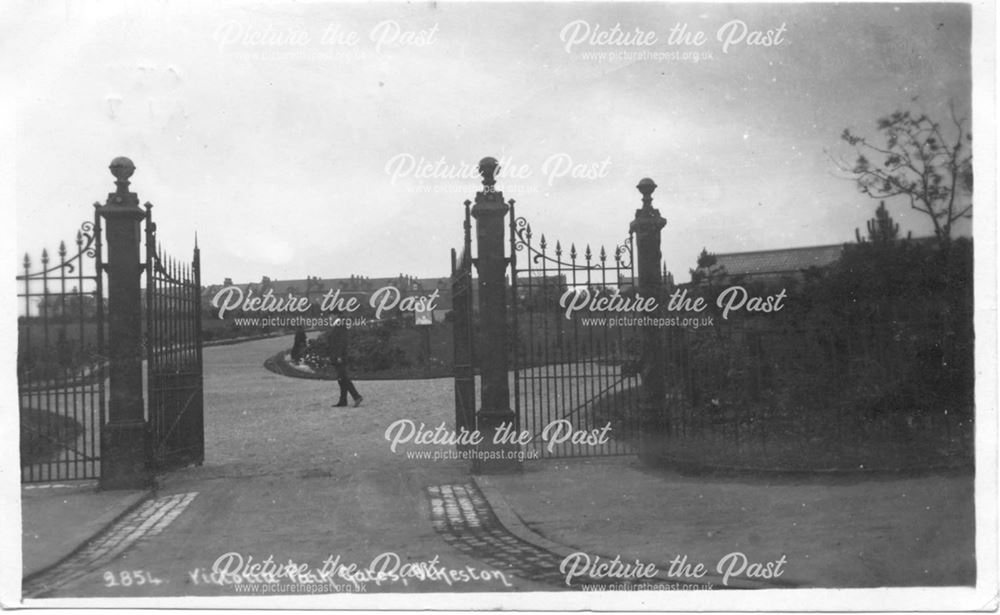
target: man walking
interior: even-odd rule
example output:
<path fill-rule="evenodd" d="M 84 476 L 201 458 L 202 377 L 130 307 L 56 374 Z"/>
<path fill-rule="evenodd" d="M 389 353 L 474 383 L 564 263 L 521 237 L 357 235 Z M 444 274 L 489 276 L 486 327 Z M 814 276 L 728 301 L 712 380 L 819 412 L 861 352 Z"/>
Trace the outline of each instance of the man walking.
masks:
<path fill-rule="evenodd" d="M 347 407 L 347 395 L 350 394 L 356 408 L 364 400 L 354 386 L 347 373 L 347 362 L 348 332 L 346 322 L 340 310 L 333 310 L 332 314 L 336 319 L 329 334 L 329 357 L 337 372 L 339 391 L 339 401 L 333 407 Z"/>

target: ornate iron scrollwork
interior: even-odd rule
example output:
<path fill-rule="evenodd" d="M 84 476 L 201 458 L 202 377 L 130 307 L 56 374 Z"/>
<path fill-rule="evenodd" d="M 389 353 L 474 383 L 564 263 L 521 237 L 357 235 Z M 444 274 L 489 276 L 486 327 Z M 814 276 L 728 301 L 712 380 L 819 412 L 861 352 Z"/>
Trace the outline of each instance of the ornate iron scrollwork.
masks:
<path fill-rule="evenodd" d="M 514 224 L 514 229 L 515 235 L 514 248 L 518 251 L 522 251 L 526 248 L 530 249 L 530 245 L 532 234 L 530 225 L 524 217 L 516 217 Z"/>
<path fill-rule="evenodd" d="M 634 261 L 633 242 L 633 236 L 631 233 L 625 240 L 624 242 L 616 246 L 614 254 L 616 261 L 620 261 L 620 268 L 631 269 Z"/>
<path fill-rule="evenodd" d="M 595 263 L 592 258 L 593 254 L 588 243 L 584 255 L 587 264 L 576 263 L 577 252 L 575 246 L 571 244 L 570 253 L 571 262 L 561 261 L 562 252 L 561 245 L 557 242 L 555 258 L 547 254 L 547 244 L 543 235 L 538 248 L 532 245 L 532 232 L 530 224 L 524 217 L 517 217 L 513 223 L 514 237 L 513 246 L 516 251 L 527 251 L 531 256 L 533 263 L 537 264 L 545 261 L 566 268 L 578 270 L 598 270 L 606 267 L 605 262 L 606 251 L 602 245 L 600 250 L 601 258 Z M 616 246 L 613 253 L 618 267 L 625 269 L 631 269 L 633 264 L 633 254 L 632 235 Z"/>
<path fill-rule="evenodd" d="M 17 280 L 28 280 L 45 277 L 54 272 L 62 271 L 64 275 L 76 273 L 77 262 L 84 257 L 92 258 L 96 257 L 96 246 L 94 226 L 93 221 L 84 221 L 76 235 L 77 252 L 68 259 L 65 258 L 66 254 L 65 242 L 61 242 L 58 253 L 60 257 L 58 263 L 48 267 L 50 260 L 47 250 L 43 250 L 42 261 L 42 270 L 35 272 L 27 272 L 30 265 L 30 258 L 28 254 L 25 255 L 24 263 L 25 273 L 16 277 Z"/>

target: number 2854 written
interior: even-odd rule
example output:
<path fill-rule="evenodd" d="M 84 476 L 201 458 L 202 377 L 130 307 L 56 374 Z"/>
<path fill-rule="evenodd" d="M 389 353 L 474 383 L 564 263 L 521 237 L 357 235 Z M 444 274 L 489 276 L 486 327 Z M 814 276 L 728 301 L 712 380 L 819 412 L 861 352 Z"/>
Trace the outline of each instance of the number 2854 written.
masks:
<path fill-rule="evenodd" d="M 103 573 L 102 577 L 105 587 L 122 587 L 152 585 L 156 586 L 165 582 L 145 570 L 124 570 L 116 573 L 109 570 Z"/>

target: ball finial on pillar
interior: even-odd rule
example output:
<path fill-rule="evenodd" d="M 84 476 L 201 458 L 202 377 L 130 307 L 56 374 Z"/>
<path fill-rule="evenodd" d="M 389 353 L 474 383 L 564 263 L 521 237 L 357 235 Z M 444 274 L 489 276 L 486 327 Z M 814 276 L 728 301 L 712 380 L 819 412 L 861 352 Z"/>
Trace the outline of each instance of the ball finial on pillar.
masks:
<path fill-rule="evenodd" d="M 135 165 L 129 158 L 122 156 L 113 159 L 108 168 L 118 181 L 127 181 L 133 174 L 135 170 Z"/>
<path fill-rule="evenodd" d="M 112 174 L 116 179 L 116 183 L 119 193 L 128 193 L 129 179 L 133 174 L 135 170 L 135 165 L 128 157 L 121 156 L 113 159 L 110 164 L 109 168 Z"/>
<path fill-rule="evenodd" d="M 644 206 L 651 206 L 651 196 L 657 187 L 654 181 L 650 178 L 647 177 L 640 180 L 636 187 L 639 190 L 643 197 L 643 202 Z"/>
<path fill-rule="evenodd" d="M 499 164 L 496 158 L 490 157 L 485 157 L 480 161 L 478 166 L 482 179 L 483 186 L 489 189 L 492 189 L 496 182 L 495 175 L 499 168 Z"/>

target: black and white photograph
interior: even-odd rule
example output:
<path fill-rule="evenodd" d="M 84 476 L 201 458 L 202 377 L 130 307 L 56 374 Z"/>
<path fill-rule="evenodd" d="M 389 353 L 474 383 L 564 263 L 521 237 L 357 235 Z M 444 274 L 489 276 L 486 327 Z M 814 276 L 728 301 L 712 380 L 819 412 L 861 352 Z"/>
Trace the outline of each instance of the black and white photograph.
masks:
<path fill-rule="evenodd" d="M 44 0 L 6 2 L 0 10 L 4 210 L 3 286 L 2 603 L 5 608 L 118 608 L 603 611 L 997 611 L 996 9 L 993 1 L 917 2 L 312 1 Z"/>

